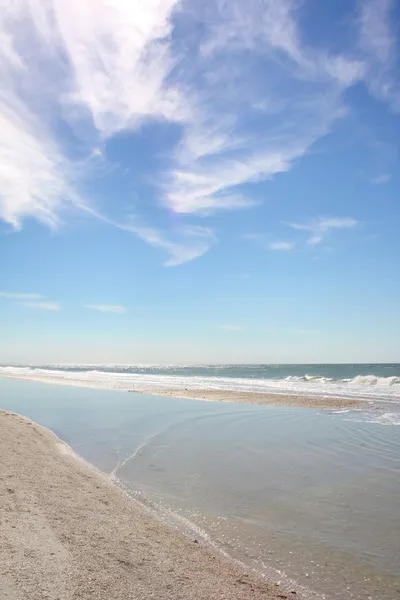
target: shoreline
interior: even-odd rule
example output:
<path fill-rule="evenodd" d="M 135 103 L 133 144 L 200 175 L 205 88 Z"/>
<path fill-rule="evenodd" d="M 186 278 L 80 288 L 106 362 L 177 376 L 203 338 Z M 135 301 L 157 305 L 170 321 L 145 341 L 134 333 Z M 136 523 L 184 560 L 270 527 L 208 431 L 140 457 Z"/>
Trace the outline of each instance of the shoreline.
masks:
<path fill-rule="evenodd" d="M 151 388 L 139 388 L 127 390 L 132 393 L 135 393 L 196 400 L 219 402 L 232 402 L 256 405 L 263 405 L 286 406 L 310 408 L 336 409 L 343 408 L 359 408 L 368 406 L 368 401 L 360 399 L 353 399 L 341 397 L 315 396 L 308 396 L 293 394 L 280 394 L 252 392 L 241 392 L 233 390 L 205 389 L 195 389 L 161 388 L 157 389 Z"/>
<path fill-rule="evenodd" d="M 82 459 L 51 431 L 20 415 L 0 409 L 0 454 L 2 463 L 0 493 L 0 591 L 4 600 L 71 600 L 138 599 L 181 600 L 249 600 L 271 600 L 294 597 L 305 598 L 300 592 L 269 581 L 198 540 L 191 539 L 160 522 L 145 507 L 112 483 L 109 477 Z"/>
<path fill-rule="evenodd" d="M 244 391 L 238 391 L 226 389 L 206 388 L 145 387 L 131 388 L 119 388 L 95 385 L 84 380 L 66 381 L 60 378 L 46 379 L 28 377 L 21 375 L 8 375 L 1 374 L 0 379 L 6 379 L 19 380 L 68 387 L 76 387 L 151 395 L 214 402 L 232 402 L 257 405 L 286 406 L 309 408 L 334 409 L 350 408 L 366 408 L 371 405 L 368 400 L 335 396 L 310 396 L 298 394 Z"/>

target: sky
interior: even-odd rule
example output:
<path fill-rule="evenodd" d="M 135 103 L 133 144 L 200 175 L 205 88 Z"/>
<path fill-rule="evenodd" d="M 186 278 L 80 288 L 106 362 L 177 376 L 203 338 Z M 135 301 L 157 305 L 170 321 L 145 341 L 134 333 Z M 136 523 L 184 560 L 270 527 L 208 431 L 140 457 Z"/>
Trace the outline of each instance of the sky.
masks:
<path fill-rule="evenodd" d="M 0 0 L 0 363 L 26 363 L 339 362 L 400 362 L 399 169 L 400 110 L 400 5 L 394 0 L 203 0 L 21 0 L 12 3 Z"/>

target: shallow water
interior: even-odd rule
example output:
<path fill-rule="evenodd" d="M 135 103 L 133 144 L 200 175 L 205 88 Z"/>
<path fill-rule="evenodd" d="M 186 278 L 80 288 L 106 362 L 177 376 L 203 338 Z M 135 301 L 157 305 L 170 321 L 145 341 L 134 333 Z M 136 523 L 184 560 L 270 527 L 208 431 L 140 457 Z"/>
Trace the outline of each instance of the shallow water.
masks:
<path fill-rule="evenodd" d="M 311 409 L 215 403 L 136 395 L 120 392 L 56 386 L 33 382 L 0 379 L 0 406 L 25 414 L 52 429 L 86 459 L 115 477 L 139 499 L 153 505 L 162 518 L 199 538 L 203 536 L 225 550 L 278 580 L 285 575 L 331 600 L 366 599 L 392 600 L 400 597 L 400 427 L 375 422 L 364 412 L 333 412 Z"/>

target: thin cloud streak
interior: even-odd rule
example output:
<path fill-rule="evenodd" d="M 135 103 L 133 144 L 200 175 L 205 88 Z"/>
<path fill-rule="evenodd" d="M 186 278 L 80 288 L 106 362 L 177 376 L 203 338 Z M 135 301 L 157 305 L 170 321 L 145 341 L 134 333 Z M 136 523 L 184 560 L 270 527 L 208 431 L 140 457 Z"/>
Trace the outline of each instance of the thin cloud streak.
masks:
<path fill-rule="evenodd" d="M 395 2 L 391 0 L 365 0 L 361 4 L 360 19 L 359 42 L 361 48 L 366 55 L 366 71 L 365 80 L 372 95 L 387 102 L 393 110 L 400 111 L 400 85 L 398 74 L 400 66 L 397 49 L 398 39 L 396 39 L 394 21 L 391 14 L 395 7 Z"/>
<path fill-rule="evenodd" d="M 161 249 L 165 251 L 169 254 L 169 258 L 165 261 L 164 265 L 169 267 L 180 265 L 204 255 L 217 240 L 216 236 L 211 228 L 202 226 L 195 226 L 183 225 L 175 228 L 175 231 L 166 232 L 161 229 L 148 226 L 138 222 L 133 215 L 126 218 L 125 222 L 121 222 L 111 219 L 89 207 L 81 205 L 82 209 L 100 220 L 112 226 L 127 232 L 133 233 L 152 247 Z"/>
<path fill-rule="evenodd" d="M 26 307 L 43 310 L 53 311 L 57 311 L 61 308 L 59 303 L 55 302 L 47 302 L 45 301 L 41 302 L 37 302 L 31 301 L 33 302 L 20 302 L 21 305 Z"/>
<path fill-rule="evenodd" d="M 391 179 L 391 178 L 390 174 L 382 174 L 382 175 L 372 178 L 370 181 L 371 184 L 376 185 L 388 183 Z"/>
<path fill-rule="evenodd" d="M 269 243 L 268 247 L 270 250 L 281 251 L 288 251 L 293 250 L 295 246 L 294 243 L 283 241 L 275 241 L 277 242 L 273 242 Z"/>
<path fill-rule="evenodd" d="M 172 241 L 165 236 L 166 235 L 154 228 L 131 225 L 129 230 L 134 232 L 139 237 L 151 246 L 165 250 L 170 255 L 164 266 L 177 266 L 197 258 L 205 254 L 214 242 L 216 238 L 210 228 L 202 227 L 198 226 L 194 227 L 185 227 L 180 233 L 181 237 L 181 241 Z"/>
<path fill-rule="evenodd" d="M 274 251 L 289 251 L 295 249 L 295 244 L 292 242 L 284 240 L 280 240 L 268 241 L 268 236 L 264 234 L 256 233 L 247 233 L 240 236 L 243 239 L 252 241 L 256 243 L 264 249 Z"/>
<path fill-rule="evenodd" d="M 83 306 L 86 308 L 101 312 L 108 313 L 113 313 L 120 314 L 124 313 L 128 310 L 125 306 L 119 305 L 96 304 L 95 304 L 88 304 Z"/>
<path fill-rule="evenodd" d="M 0 291 L 0 297 L 3 297 L 8 299 L 25 300 L 37 300 L 43 298 L 44 298 L 44 296 L 40 294 L 34 293 L 22 293 L 16 292 Z"/>
<path fill-rule="evenodd" d="M 327 218 L 321 217 L 303 225 L 302 223 L 287 223 L 288 226 L 297 230 L 302 230 L 309 231 L 313 234 L 307 239 L 307 244 L 313 246 L 320 244 L 328 233 L 333 230 L 350 229 L 358 225 L 358 221 L 350 217 L 338 218 L 329 217 Z"/>

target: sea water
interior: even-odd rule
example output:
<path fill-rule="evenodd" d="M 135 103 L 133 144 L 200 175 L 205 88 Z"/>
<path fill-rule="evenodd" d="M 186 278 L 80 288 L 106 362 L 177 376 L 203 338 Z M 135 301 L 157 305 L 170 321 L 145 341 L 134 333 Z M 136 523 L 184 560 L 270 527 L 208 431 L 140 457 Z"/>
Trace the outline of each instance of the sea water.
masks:
<path fill-rule="evenodd" d="M 373 420 L 373 410 L 347 412 L 288 407 L 256 406 L 195 401 L 65 386 L 51 386 L 35 382 L 0 379 L 0 406 L 28 415 L 53 430 L 82 456 L 109 474 L 113 480 L 154 510 L 158 517 L 195 538 L 211 544 L 277 581 L 289 578 L 298 591 L 309 589 L 319 597 L 341 600 L 392 600 L 400 597 L 400 429 L 397 425 L 395 405 L 391 399 L 390 419 L 383 419 L 381 413 Z"/>
<path fill-rule="evenodd" d="M 85 365 L 0 365 L 0 376 L 16 377 L 49 382 L 120 390 L 173 388 L 234 390 L 239 391 L 327 396 L 338 396 L 350 398 L 361 398 L 373 401 L 380 400 L 386 402 L 389 406 L 391 402 L 400 403 L 400 364 L 391 364 L 310 364 L 274 365 L 162 365 L 117 364 Z"/>

